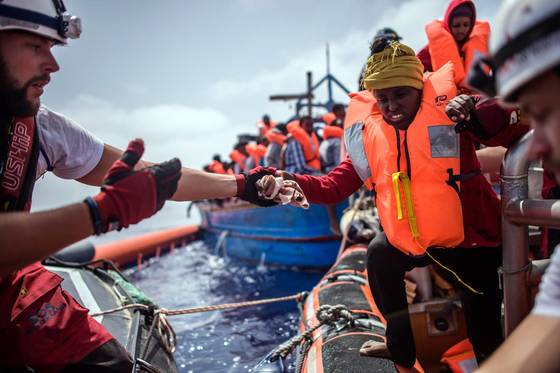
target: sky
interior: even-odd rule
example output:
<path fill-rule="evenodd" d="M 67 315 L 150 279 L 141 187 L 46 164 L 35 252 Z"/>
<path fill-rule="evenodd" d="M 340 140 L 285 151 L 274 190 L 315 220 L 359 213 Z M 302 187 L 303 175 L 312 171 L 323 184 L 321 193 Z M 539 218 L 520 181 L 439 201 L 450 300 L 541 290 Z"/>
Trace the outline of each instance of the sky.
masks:
<path fill-rule="evenodd" d="M 69 45 L 53 49 L 62 70 L 55 74 L 42 99 L 44 105 L 75 120 L 106 143 L 122 148 L 134 137 L 142 137 L 146 144 L 145 159 L 158 162 L 177 156 L 185 167 L 200 168 L 217 152 L 226 158 L 239 133 L 256 132 L 255 124 L 265 112 L 275 120 L 284 121 L 295 113 L 290 103 L 268 100 L 271 94 L 304 92 L 306 85 L 306 71 L 312 71 L 315 83 L 326 74 L 325 47 L 329 43 L 331 73 L 350 90 L 356 89 L 358 74 L 368 55 L 368 43 L 380 27 L 393 27 L 403 38 L 403 42 L 418 50 L 427 43 L 424 26 L 433 19 L 443 17 L 448 0 L 383 1 L 379 0 L 164 0 L 155 2 L 146 0 L 65 0 L 68 10 L 82 19 L 83 33 L 79 40 L 70 40 Z M 79 201 L 99 190 L 74 181 L 60 180 L 50 173 L 37 183 L 33 203 L 35 211 L 48 209 Z M 159 214 L 129 229 L 128 235 L 142 231 L 198 222 L 196 217 L 186 218 L 187 203 L 168 202 Z M 479 19 L 493 20 L 499 6 L 500 0 L 480 0 L 476 2 Z M 347 103 L 346 95 L 338 91 L 335 96 L 338 102 Z M 120 235 L 110 234 L 105 240 L 119 239 Z M 325 91 L 317 96 L 324 101 Z"/>

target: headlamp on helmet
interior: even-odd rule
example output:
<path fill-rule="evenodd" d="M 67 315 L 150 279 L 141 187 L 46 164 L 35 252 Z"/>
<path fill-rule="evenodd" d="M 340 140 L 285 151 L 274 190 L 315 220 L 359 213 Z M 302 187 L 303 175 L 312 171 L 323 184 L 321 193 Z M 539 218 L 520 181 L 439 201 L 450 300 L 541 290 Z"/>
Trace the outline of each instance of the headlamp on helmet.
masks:
<path fill-rule="evenodd" d="M 0 31 L 9 30 L 21 30 L 34 33 L 54 40 L 61 43 L 65 44 L 68 38 L 75 39 L 79 37 L 82 31 L 82 27 L 80 18 L 70 15 L 67 11 L 62 0 L 0 0 Z"/>

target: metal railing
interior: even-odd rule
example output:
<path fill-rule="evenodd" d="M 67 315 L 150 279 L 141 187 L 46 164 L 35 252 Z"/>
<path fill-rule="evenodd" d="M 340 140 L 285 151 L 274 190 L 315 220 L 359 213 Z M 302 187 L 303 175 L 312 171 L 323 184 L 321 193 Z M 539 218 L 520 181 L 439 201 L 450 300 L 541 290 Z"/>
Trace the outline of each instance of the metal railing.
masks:
<path fill-rule="evenodd" d="M 502 166 L 501 185 L 503 253 L 503 265 L 501 272 L 504 295 L 504 330 L 506 338 L 529 312 L 531 304 L 530 285 L 535 283 L 546 268 L 548 261 L 529 262 L 529 242 L 528 225 L 533 225 L 547 227 L 560 227 L 560 200 L 528 199 L 529 188 L 528 173 L 530 162 L 527 156 L 527 151 L 532 134 L 532 130 L 521 138 L 518 143 L 510 148 L 504 158 Z"/>

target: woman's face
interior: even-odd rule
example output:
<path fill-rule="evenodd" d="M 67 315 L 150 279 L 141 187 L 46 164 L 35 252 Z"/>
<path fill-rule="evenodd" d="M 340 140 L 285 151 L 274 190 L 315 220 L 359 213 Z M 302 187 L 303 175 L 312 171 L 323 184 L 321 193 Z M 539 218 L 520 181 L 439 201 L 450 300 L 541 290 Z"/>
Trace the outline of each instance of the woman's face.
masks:
<path fill-rule="evenodd" d="M 420 106 L 422 94 L 420 90 L 411 87 L 401 86 L 402 87 L 397 87 L 375 90 L 373 93 L 376 99 L 378 107 L 387 123 L 399 129 L 404 130 L 412 123 Z"/>
<path fill-rule="evenodd" d="M 451 32 L 456 42 L 463 42 L 468 36 L 470 28 L 471 30 L 472 23 L 471 18 L 467 16 L 457 16 L 452 18 L 450 25 Z"/>

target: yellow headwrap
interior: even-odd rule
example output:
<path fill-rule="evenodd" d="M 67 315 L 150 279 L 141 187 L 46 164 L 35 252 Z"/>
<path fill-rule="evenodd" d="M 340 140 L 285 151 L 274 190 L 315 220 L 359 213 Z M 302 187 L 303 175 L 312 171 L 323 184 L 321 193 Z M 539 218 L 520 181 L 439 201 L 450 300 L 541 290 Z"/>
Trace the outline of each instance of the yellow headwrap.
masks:
<path fill-rule="evenodd" d="M 368 59 L 366 68 L 364 72 L 364 84 L 367 89 L 373 90 L 404 86 L 412 87 L 418 89 L 423 89 L 423 66 L 411 48 L 394 40 L 385 49 L 380 52 L 374 54 Z"/>

